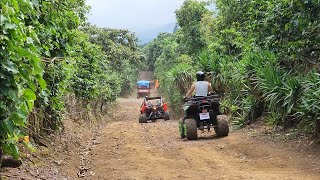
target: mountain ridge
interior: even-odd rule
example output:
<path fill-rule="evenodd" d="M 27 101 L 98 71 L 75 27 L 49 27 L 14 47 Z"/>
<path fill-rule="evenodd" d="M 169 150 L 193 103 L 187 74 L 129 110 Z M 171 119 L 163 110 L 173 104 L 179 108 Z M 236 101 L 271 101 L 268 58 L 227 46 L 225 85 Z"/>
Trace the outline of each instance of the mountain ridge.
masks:
<path fill-rule="evenodd" d="M 163 33 L 167 32 L 168 33 L 173 33 L 174 29 L 176 25 L 176 23 L 169 23 L 164 25 L 149 29 L 139 32 L 136 33 L 137 36 L 139 41 L 138 43 L 139 45 L 143 45 L 148 43 L 150 42 L 157 37 L 159 33 Z"/>

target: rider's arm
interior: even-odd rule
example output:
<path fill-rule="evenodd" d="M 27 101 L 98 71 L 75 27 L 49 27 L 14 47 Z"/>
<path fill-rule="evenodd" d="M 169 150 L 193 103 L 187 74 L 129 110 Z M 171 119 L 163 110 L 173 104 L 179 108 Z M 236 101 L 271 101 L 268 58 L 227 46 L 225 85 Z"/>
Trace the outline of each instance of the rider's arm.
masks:
<path fill-rule="evenodd" d="M 190 98 L 191 97 L 193 92 L 195 89 L 195 84 L 192 84 L 191 88 L 190 89 L 186 95 L 186 97 Z"/>

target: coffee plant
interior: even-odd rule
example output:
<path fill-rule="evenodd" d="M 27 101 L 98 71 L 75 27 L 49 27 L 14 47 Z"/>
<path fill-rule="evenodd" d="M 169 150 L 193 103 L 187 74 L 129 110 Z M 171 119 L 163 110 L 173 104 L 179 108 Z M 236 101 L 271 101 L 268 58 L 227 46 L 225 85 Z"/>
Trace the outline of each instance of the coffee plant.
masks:
<path fill-rule="evenodd" d="M 59 129 L 62 123 L 62 115 L 66 109 L 65 100 L 67 95 L 73 94 L 84 102 L 99 102 L 103 103 L 114 101 L 116 97 L 130 89 L 138 73 L 138 65 L 142 59 L 136 44 L 136 37 L 127 30 L 109 30 L 95 27 L 95 31 L 108 34 L 104 40 L 108 42 L 107 47 L 99 41 L 92 40 L 96 36 L 85 29 L 93 27 L 86 23 L 86 15 L 89 9 L 84 0 L 61 0 L 57 1 L 41 0 L 0 0 L 0 109 L 0 150 L 17 158 L 19 157 L 19 142 L 23 143 L 33 151 L 32 145 L 29 140 L 29 136 L 36 142 L 45 135 Z M 108 48 L 112 48 L 115 53 L 110 54 Z"/>

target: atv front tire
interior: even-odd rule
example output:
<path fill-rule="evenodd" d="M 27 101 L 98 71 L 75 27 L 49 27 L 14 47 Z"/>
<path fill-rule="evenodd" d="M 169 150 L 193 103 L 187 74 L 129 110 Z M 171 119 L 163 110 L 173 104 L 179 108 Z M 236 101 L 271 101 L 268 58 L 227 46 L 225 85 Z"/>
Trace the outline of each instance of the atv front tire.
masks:
<path fill-rule="evenodd" d="M 144 113 L 140 115 L 139 118 L 139 123 L 147 123 L 147 118 L 145 113 Z"/>
<path fill-rule="evenodd" d="M 170 117 L 169 112 L 165 112 L 164 115 L 164 120 L 170 120 Z"/>
<path fill-rule="evenodd" d="M 188 140 L 196 140 L 197 138 L 197 125 L 195 120 L 191 119 L 187 119 L 185 120 L 186 130 L 186 136 Z"/>
<path fill-rule="evenodd" d="M 218 136 L 228 136 L 229 130 L 228 119 L 226 115 L 218 115 L 217 118 L 217 126 L 214 127 L 214 129 Z"/>
<path fill-rule="evenodd" d="M 186 127 L 186 126 L 184 122 L 183 123 L 183 119 L 180 119 L 178 123 L 179 125 L 179 134 L 181 139 L 182 137 L 182 139 L 186 137 L 186 129 L 185 131 Z"/>

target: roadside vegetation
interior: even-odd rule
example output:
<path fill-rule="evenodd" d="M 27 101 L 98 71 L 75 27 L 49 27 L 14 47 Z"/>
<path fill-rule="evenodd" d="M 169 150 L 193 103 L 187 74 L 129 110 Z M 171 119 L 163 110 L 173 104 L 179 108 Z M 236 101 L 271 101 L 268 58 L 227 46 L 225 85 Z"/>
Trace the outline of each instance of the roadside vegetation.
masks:
<path fill-rule="evenodd" d="M 186 0 L 180 9 L 176 10 L 176 17 L 179 27 L 175 32 L 160 34 L 156 39 L 144 46 L 143 50 L 147 62 L 160 82 L 160 89 L 169 99 L 172 110 L 179 113 L 183 97 L 195 78 L 195 71 L 202 70 L 208 73 L 208 78 L 217 93 L 221 94 L 223 99 L 221 110 L 230 115 L 233 123 L 236 127 L 241 128 L 253 122 L 260 117 L 264 117 L 265 122 L 272 126 L 280 126 L 286 128 L 296 128 L 305 133 L 320 137 L 320 79 L 319 68 L 320 46 L 319 38 L 320 30 L 320 22 L 318 18 L 320 14 L 320 1 L 286 1 L 272 0 L 268 1 L 234 0 L 217 0 L 213 2 L 201 2 L 194 0 Z M 211 7 L 214 2 L 218 10 L 212 11 L 207 7 Z"/>
<path fill-rule="evenodd" d="M 78 106 L 78 111 L 70 118 L 88 117 L 92 111 L 101 111 L 116 99 L 119 95 L 128 93 L 133 87 L 137 78 L 139 64 L 142 59 L 137 43 L 137 39 L 134 34 L 126 30 L 99 28 L 86 23 L 85 17 L 89 10 L 84 0 L 34 1 L 1 0 L 0 5 L 0 115 L 0 150 L 16 158 L 19 157 L 19 147 L 22 143 L 30 149 L 34 150 L 30 142 L 31 138 L 37 143 L 40 138 L 61 128 L 63 117 L 66 111 L 70 111 L 75 108 L 67 103 L 71 101 Z"/>

